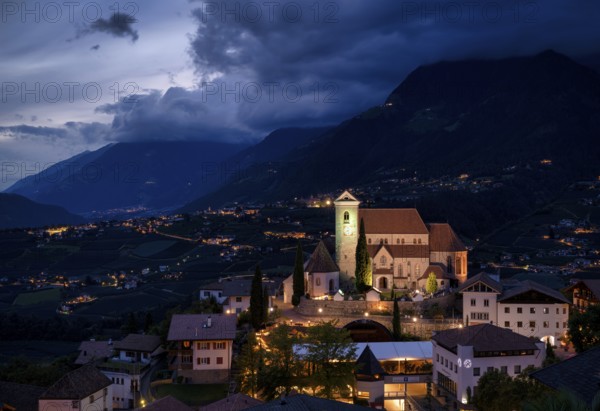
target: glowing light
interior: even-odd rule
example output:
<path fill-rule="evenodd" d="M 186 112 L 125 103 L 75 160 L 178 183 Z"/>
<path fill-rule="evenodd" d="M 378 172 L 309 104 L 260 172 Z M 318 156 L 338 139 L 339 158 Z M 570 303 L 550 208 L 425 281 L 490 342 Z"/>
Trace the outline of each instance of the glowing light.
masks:
<path fill-rule="evenodd" d="M 322 307 L 321 309 L 320 307 L 318 310 L 319 313 L 322 313 L 323 311 Z"/>
<path fill-rule="evenodd" d="M 366 311 L 364 314 L 365 317 L 368 317 L 369 315 L 368 311 L 367 313 Z"/>
<path fill-rule="evenodd" d="M 415 322 L 417 322 L 417 318 L 415 317 L 413 317 L 413 322 L 417 323 Z"/>

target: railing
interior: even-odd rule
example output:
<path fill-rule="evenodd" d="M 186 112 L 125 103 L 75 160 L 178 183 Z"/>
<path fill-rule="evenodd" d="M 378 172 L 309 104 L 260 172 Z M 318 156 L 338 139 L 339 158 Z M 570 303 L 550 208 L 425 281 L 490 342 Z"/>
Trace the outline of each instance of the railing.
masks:
<path fill-rule="evenodd" d="M 422 411 L 426 411 L 414 398 L 409 395 L 404 391 L 391 391 L 384 393 L 384 398 L 389 399 L 403 399 L 410 404 L 413 410 Z"/>

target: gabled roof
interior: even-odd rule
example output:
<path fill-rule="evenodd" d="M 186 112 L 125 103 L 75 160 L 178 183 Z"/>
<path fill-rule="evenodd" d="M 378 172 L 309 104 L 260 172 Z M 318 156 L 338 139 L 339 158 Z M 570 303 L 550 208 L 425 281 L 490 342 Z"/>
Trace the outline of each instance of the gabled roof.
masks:
<path fill-rule="evenodd" d="M 359 220 L 363 219 L 366 234 L 428 234 L 429 232 L 417 210 L 413 208 L 399 208 L 397 209 L 359 209 Z"/>
<path fill-rule="evenodd" d="M 18 411 L 38 411 L 38 400 L 44 392 L 46 388 L 31 385 L 27 385 L 0 381 L 0 404 L 4 403 L 5 404 L 14 407 Z"/>
<path fill-rule="evenodd" d="M 530 376 L 547 386 L 557 390 L 565 389 L 583 400 L 589 405 L 591 405 L 594 397 L 599 391 L 600 387 L 600 347 L 596 347 L 568 359 L 531 373 Z"/>
<path fill-rule="evenodd" d="M 456 234 L 449 224 L 443 223 L 434 223 L 432 224 L 428 224 L 430 236 L 429 241 L 430 251 L 453 252 L 458 252 L 467 251 L 467 250 L 464 244 Z"/>
<path fill-rule="evenodd" d="M 480 282 L 485 285 L 492 289 L 499 294 L 502 293 L 502 285 L 498 282 L 492 279 L 489 275 L 484 272 L 482 272 L 470 278 L 464 283 L 462 285 L 459 289 L 461 293 L 466 289 L 470 287 L 478 282 Z"/>
<path fill-rule="evenodd" d="M 498 301 L 504 301 L 524 293 L 530 292 L 532 291 L 543 294 L 563 303 L 570 303 L 568 299 L 563 295 L 559 292 L 550 288 L 535 282 L 527 280 L 528 281 L 522 281 L 518 283 L 515 286 L 508 288 L 506 286 L 504 291 L 498 299 Z"/>
<path fill-rule="evenodd" d="M 187 405 L 173 397 L 169 395 L 159 399 L 147 405 L 143 408 L 136 408 L 135 411 L 192 411 L 195 409 Z"/>
<path fill-rule="evenodd" d="M 357 360 L 357 368 L 355 372 L 357 374 L 370 376 L 381 375 L 385 373 L 379 362 L 373 353 L 368 344 L 364 349 L 361 354 Z"/>
<path fill-rule="evenodd" d="M 115 342 L 114 345 L 115 349 L 119 350 L 136 351 L 140 352 L 151 353 L 161 346 L 161 340 L 159 336 L 150 335 L 134 334 L 128 334 L 123 340 Z"/>
<path fill-rule="evenodd" d="M 239 411 L 244 410 L 250 407 L 258 405 L 264 402 L 244 394 L 240 393 L 229 395 L 229 396 L 223 399 L 217 401 L 205 406 L 200 407 L 200 411 Z"/>
<path fill-rule="evenodd" d="M 374 245 L 367 245 L 367 249 L 370 256 L 373 258 L 377 253 L 381 247 L 385 247 L 387 251 L 391 254 L 393 258 L 429 258 L 430 256 L 429 249 L 428 245 L 407 245 L 409 244 L 401 245 L 378 244 Z"/>
<path fill-rule="evenodd" d="M 223 282 L 219 281 L 215 281 L 208 284 L 206 284 L 200 287 L 200 290 L 215 291 L 223 290 Z"/>
<path fill-rule="evenodd" d="M 233 280 L 227 280 L 222 282 L 223 288 L 222 287 L 224 297 L 230 297 L 245 296 L 249 297 L 251 295 L 252 279 L 235 279 Z M 269 292 L 273 296 L 276 290 L 277 286 L 273 281 L 263 281 L 263 287 L 266 286 Z"/>
<path fill-rule="evenodd" d="M 177 314 L 172 317 L 167 339 L 170 341 L 176 341 L 189 340 L 193 341 L 202 340 L 234 340 L 236 333 L 236 325 L 237 319 L 235 315 L 215 314 Z M 211 319 L 211 327 L 207 326 L 209 316 Z"/>
<path fill-rule="evenodd" d="M 481 324 L 460 328 L 450 329 L 438 332 L 431 338 L 440 345 L 450 351 L 456 353 L 458 345 L 465 346 L 472 346 L 475 352 L 502 351 L 531 350 L 537 350 L 536 341 L 532 339 L 519 334 L 515 333 L 509 329 L 503 328 L 490 324 Z"/>
<path fill-rule="evenodd" d="M 582 285 L 586 287 L 590 290 L 597 300 L 600 300 L 600 280 L 581 280 L 576 283 L 568 287 L 567 287 L 565 291 L 570 291 L 574 289 L 575 287 L 582 286 Z"/>
<path fill-rule="evenodd" d="M 347 190 L 345 190 L 338 198 L 333 201 L 336 202 L 346 202 L 344 201 L 353 202 L 359 202 L 359 200 L 355 197 Z"/>
<path fill-rule="evenodd" d="M 60 399 L 77 400 L 85 398 L 111 385 L 112 381 L 92 365 L 85 365 L 65 375 L 46 390 L 41 397 L 41 399 Z"/>
<path fill-rule="evenodd" d="M 430 273 L 434 273 L 436 275 L 436 279 L 440 280 L 443 279 L 455 279 L 455 277 L 452 273 L 448 273 L 441 265 L 436 264 L 432 264 L 427 267 L 427 268 L 419 279 L 419 280 L 428 279 Z"/>
<path fill-rule="evenodd" d="M 249 410 L 256 411 L 325 411 L 333 411 L 372 410 L 371 408 L 320 398 L 310 396 L 302 394 L 296 394 L 298 395 L 289 396 L 281 399 L 277 399 L 264 404 L 249 408 Z"/>
<path fill-rule="evenodd" d="M 320 241 L 311 256 L 305 268 L 305 272 L 312 273 L 318 272 L 322 273 L 339 272 L 339 268 L 332 258 L 325 245 L 322 240 Z"/>
<path fill-rule="evenodd" d="M 96 360 L 100 360 L 111 356 L 113 349 L 113 345 L 109 344 L 109 341 L 82 341 L 78 349 L 79 351 L 79 357 L 75 360 L 75 364 L 79 365 L 83 365 L 92 362 Z"/>

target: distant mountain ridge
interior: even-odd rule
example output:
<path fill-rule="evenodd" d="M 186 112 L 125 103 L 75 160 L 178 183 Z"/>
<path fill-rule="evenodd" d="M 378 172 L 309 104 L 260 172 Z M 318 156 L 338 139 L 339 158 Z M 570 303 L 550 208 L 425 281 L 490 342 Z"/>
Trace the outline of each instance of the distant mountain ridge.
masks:
<path fill-rule="evenodd" d="M 64 208 L 36 203 L 20 195 L 0 193 L 0 229 L 38 227 L 52 225 L 66 224 L 70 225 L 75 224 L 82 224 L 85 220 L 81 217 L 67 212 Z"/>
<path fill-rule="evenodd" d="M 228 201 L 276 200 L 351 187 L 361 183 L 376 182 L 379 174 L 401 169 L 415 172 L 422 177 L 466 173 L 478 174 L 495 173 L 512 164 L 521 164 L 548 158 L 568 176 L 583 175 L 595 172 L 600 162 L 600 76 L 597 72 L 553 51 L 547 51 L 534 56 L 491 60 L 473 60 L 438 63 L 417 68 L 394 90 L 383 104 L 344 122 L 313 142 L 292 150 L 272 174 L 250 177 L 238 182 L 233 182 L 189 204 L 183 209 L 188 211 L 209 206 L 215 207 Z"/>

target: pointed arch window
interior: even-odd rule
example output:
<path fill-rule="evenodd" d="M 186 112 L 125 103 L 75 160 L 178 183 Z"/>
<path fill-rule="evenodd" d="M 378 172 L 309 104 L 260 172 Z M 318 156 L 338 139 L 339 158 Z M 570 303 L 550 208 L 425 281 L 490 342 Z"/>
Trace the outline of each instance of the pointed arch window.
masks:
<path fill-rule="evenodd" d="M 381 256 L 380 260 L 380 264 L 383 266 L 387 265 L 387 260 L 386 256 Z"/>
<path fill-rule="evenodd" d="M 349 213 L 348 211 L 345 211 L 343 215 L 344 223 L 349 223 L 350 218 Z"/>
<path fill-rule="evenodd" d="M 447 258 L 447 272 L 450 273 L 452 272 L 452 258 L 453 257 L 449 256 Z"/>

